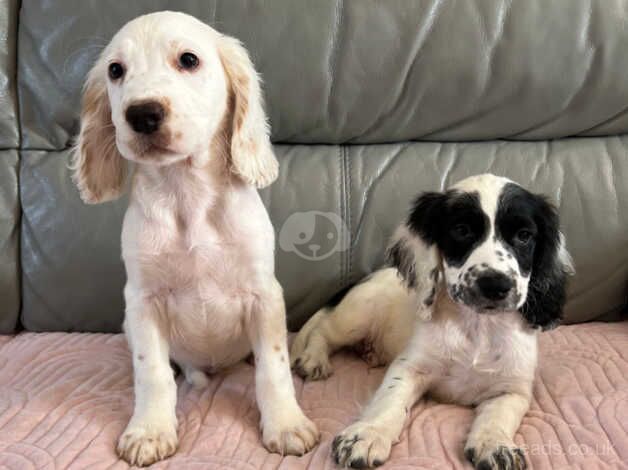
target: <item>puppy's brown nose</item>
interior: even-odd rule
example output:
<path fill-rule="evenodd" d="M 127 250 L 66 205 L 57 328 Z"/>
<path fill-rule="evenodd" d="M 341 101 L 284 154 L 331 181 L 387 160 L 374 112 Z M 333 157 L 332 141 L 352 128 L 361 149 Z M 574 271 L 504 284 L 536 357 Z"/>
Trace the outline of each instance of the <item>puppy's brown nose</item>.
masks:
<path fill-rule="evenodd" d="M 127 121 L 135 132 L 143 134 L 151 134 L 158 130 L 165 116 L 165 111 L 163 106 L 159 103 L 155 101 L 149 101 L 138 104 L 134 104 L 127 107 L 125 117 Z"/>

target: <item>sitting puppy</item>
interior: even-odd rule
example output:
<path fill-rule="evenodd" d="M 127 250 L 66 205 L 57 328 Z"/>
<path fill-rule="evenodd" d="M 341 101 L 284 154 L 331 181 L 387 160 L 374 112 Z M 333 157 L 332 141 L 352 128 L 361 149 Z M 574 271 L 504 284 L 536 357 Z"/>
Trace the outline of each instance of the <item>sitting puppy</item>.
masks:
<path fill-rule="evenodd" d="M 118 454 L 130 464 L 147 465 L 173 454 L 177 445 L 176 386 L 168 359 L 180 365 L 190 383 L 201 386 L 208 382 L 205 372 L 238 362 L 253 350 L 256 361 L 256 392 L 264 444 L 269 450 L 285 454 L 304 454 L 316 444 L 319 432 L 297 405 L 289 364 L 282 289 L 274 274 L 274 230 L 256 189 L 272 183 L 279 169 L 270 144 L 257 75 L 244 48 L 237 40 L 222 35 L 196 19 L 181 13 L 161 12 L 140 17 L 126 24 L 110 42 L 89 74 L 84 91 L 81 128 L 74 160 L 75 179 L 85 202 L 98 203 L 118 197 L 124 184 L 126 166 L 122 158 L 136 162 L 130 199 L 122 230 L 122 253 L 128 278 L 125 288 L 126 314 L 124 327 L 133 356 L 135 392 L 135 411 L 117 446 Z"/>
<path fill-rule="evenodd" d="M 479 469 L 522 469 L 527 467 L 523 452 L 514 445 L 513 438 L 529 405 L 537 360 L 537 332 L 539 328 L 551 328 L 559 321 L 565 298 L 566 277 L 572 270 L 570 257 L 565 247 L 556 211 L 543 197 L 532 194 L 508 179 L 486 174 L 465 179 L 444 193 L 429 192 L 417 198 L 406 220 L 397 231 L 387 252 L 388 258 L 394 267 L 378 271 L 350 290 L 339 302 L 316 313 L 299 332 L 291 350 L 293 367 L 304 378 L 319 379 L 331 374 L 329 355 L 343 346 L 366 345 L 367 359 L 373 365 L 390 364 L 382 383 L 358 421 L 343 431 L 333 442 L 333 454 L 337 463 L 356 468 L 380 465 L 387 459 L 412 405 L 426 393 L 441 401 L 477 406 L 477 414 L 466 443 L 464 454 Z"/>

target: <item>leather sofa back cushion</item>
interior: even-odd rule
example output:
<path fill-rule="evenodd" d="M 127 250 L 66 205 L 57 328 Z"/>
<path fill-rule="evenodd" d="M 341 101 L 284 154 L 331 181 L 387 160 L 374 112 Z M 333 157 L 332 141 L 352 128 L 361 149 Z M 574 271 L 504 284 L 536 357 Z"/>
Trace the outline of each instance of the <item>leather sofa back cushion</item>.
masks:
<path fill-rule="evenodd" d="M 129 19 L 146 12 L 170 8 L 186 11 L 243 40 L 264 78 L 274 141 L 289 144 L 276 146 L 282 166 L 279 180 L 263 194 L 278 235 L 277 274 L 285 289 L 290 327 L 295 328 L 337 291 L 380 265 L 385 241 L 403 215 L 412 196 L 421 190 L 438 189 L 470 174 L 491 171 L 509 176 L 557 200 L 578 273 L 571 285 L 568 321 L 582 321 L 617 312 L 625 301 L 628 247 L 627 138 L 608 137 L 546 142 L 402 143 L 407 139 L 451 140 L 551 138 L 574 134 L 600 136 L 628 131 L 628 113 L 622 112 L 628 99 L 628 39 L 623 22 L 628 0 L 574 0 L 378 1 L 146 0 L 127 2 L 22 0 L 20 12 L 18 77 L 22 146 L 20 154 L 22 300 L 22 324 L 33 330 L 119 331 L 123 310 L 124 269 L 120 260 L 120 226 L 126 200 L 90 208 L 81 203 L 67 171 L 70 141 L 78 128 L 80 90 L 87 70 L 114 32 Z M 292 226 L 295 214 L 312 227 L 322 221 L 323 235 L 345 225 L 351 238 L 332 248 L 322 246 L 317 260 L 308 259 L 296 248 Z M 339 143 L 367 143 L 402 142 L 384 145 L 311 145 Z M 8 180 L 15 179 L 16 160 L 8 163 Z M 16 249 L 16 230 L 8 225 L 8 238 Z M 17 211 L 15 191 L 6 201 Z"/>
<path fill-rule="evenodd" d="M 21 113 L 24 143 L 29 148 L 64 149 L 77 128 L 79 92 L 85 74 L 103 46 L 124 22 L 142 13 L 170 8 L 185 11 L 244 41 L 263 77 L 275 143 L 363 143 L 420 140 L 548 139 L 571 135 L 601 136 L 628 131 L 628 113 L 623 113 L 628 97 L 628 34 L 624 31 L 628 0 L 472 0 L 393 1 L 289 0 L 261 1 L 136 0 L 129 2 L 23 0 L 19 33 Z"/>
<path fill-rule="evenodd" d="M 628 180 L 628 137 L 568 139 L 551 143 L 498 142 L 455 144 L 422 143 L 355 146 L 322 146 L 288 145 L 275 146 L 282 167 L 278 181 L 261 193 L 277 232 L 277 275 L 284 288 L 289 314 L 289 326 L 294 329 L 342 288 L 382 265 L 384 244 L 406 212 L 412 197 L 419 191 L 441 189 L 469 175 L 489 171 L 510 177 L 534 191 L 544 193 L 558 204 L 569 249 L 574 257 L 578 275 L 571 280 L 566 314 L 568 323 L 589 320 L 605 314 L 616 314 L 624 304 L 628 264 L 628 186 L 621 183 Z M 23 323 L 30 330 L 118 331 L 122 320 L 124 271 L 120 256 L 120 230 L 126 199 L 99 206 L 84 206 L 70 181 L 67 168 L 68 152 L 29 151 L 22 155 L 22 217 Z M 337 235 L 345 230 L 350 234 L 348 241 Z"/>
<path fill-rule="evenodd" d="M 20 306 L 19 263 L 18 247 L 20 212 L 18 189 L 18 170 L 19 162 L 17 148 L 19 144 L 19 135 L 17 113 L 17 101 L 15 77 L 16 67 L 17 23 L 18 0 L 7 0 L 0 3 L 0 300 L 0 334 L 13 332 L 17 324 Z"/>

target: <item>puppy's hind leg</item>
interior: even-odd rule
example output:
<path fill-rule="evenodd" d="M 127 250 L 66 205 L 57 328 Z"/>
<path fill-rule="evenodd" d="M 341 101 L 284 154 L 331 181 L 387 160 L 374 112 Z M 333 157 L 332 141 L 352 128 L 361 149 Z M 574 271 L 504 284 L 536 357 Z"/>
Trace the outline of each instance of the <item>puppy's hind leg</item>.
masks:
<path fill-rule="evenodd" d="M 332 370 L 329 358 L 331 352 L 325 332 L 327 331 L 326 323 L 329 322 L 329 316 L 336 315 L 333 308 L 325 307 L 312 316 L 299 332 L 292 344 L 290 354 L 292 367 L 301 377 L 313 380 L 323 379 L 331 375 Z"/>
<path fill-rule="evenodd" d="M 325 307 L 312 316 L 299 332 L 292 345 L 291 352 L 291 364 L 296 373 L 305 379 L 316 380 L 323 379 L 332 374 L 332 368 L 329 358 L 332 353 L 345 346 L 351 346 L 363 340 L 373 339 L 375 349 L 383 347 L 376 338 L 371 338 L 394 313 L 395 307 L 395 295 L 403 297 L 404 293 L 399 291 L 401 286 L 394 272 L 388 269 L 377 272 L 370 278 L 358 284 L 348 291 L 337 305 Z M 380 351 L 380 356 L 386 356 L 385 351 Z"/>

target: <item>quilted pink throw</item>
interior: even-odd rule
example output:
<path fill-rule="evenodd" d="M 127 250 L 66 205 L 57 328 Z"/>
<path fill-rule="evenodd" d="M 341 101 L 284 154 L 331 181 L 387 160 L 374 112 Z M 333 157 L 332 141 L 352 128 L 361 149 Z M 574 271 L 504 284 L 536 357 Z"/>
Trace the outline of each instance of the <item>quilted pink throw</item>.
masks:
<path fill-rule="evenodd" d="M 42 334 L 27 333 L 0 338 L 0 469 L 82 469 L 129 468 L 114 454 L 115 442 L 129 419 L 133 404 L 131 358 L 123 335 L 50 333 Z M 540 335 L 539 365 L 532 404 L 515 438 L 516 444 L 524 448 L 531 467 L 537 469 L 595 469 L 628 468 L 628 322 L 611 324 L 595 323 L 561 327 Z M 315 450 L 300 458 L 270 454 L 261 445 L 258 427 L 259 416 L 254 399 L 253 366 L 243 363 L 213 376 L 208 389 L 198 390 L 179 380 L 178 409 L 180 445 L 176 455 L 153 468 L 192 469 L 232 468 L 237 469 L 311 469 L 336 468 L 329 455 L 332 437 L 353 421 L 382 378 L 383 369 L 370 369 L 349 351 L 333 357 L 334 374 L 329 380 L 304 384 L 295 378 L 298 399 L 307 415 L 314 420 L 322 432 L 323 441 Z M 398 445 L 393 446 L 390 460 L 382 468 L 456 469 L 471 468 L 462 455 L 464 440 L 473 416 L 472 409 L 429 401 L 415 405 Z"/>

